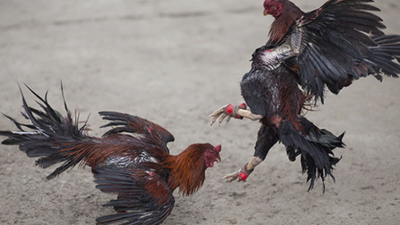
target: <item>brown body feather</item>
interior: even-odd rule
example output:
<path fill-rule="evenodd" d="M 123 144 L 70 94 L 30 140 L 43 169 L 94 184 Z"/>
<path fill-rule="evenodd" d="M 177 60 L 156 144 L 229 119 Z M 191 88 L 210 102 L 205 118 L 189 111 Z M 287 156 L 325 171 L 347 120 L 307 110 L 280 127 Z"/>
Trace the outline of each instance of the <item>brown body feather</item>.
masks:
<path fill-rule="evenodd" d="M 132 115 L 115 112 L 99 112 L 102 117 L 110 122 L 102 127 L 112 127 L 101 138 L 89 136 L 86 123 L 80 128 L 76 118 L 72 118 L 64 100 L 65 109 L 67 114 L 65 117 L 50 106 L 46 98 L 42 98 L 31 90 L 33 94 L 39 98 L 39 104 L 43 111 L 28 106 L 23 96 L 24 115 L 32 124 L 22 124 L 7 116 L 15 124 L 19 131 L 0 131 L 0 135 L 8 137 L 2 144 L 17 145 L 30 157 L 41 157 L 35 162 L 39 167 L 46 168 L 59 163 L 63 163 L 49 175 L 48 180 L 54 178 L 66 170 L 79 164 L 84 165 L 89 165 L 92 169 L 98 189 L 104 192 L 117 194 L 117 198 L 104 206 L 111 206 L 119 213 L 112 215 L 97 218 L 97 224 L 106 224 L 124 222 L 139 224 L 160 224 L 170 213 L 175 203 L 173 192 L 177 187 L 183 195 L 191 195 L 201 187 L 205 179 L 205 170 L 213 165 L 215 161 L 220 162 L 220 146 L 215 147 L 208 143 L 190 145 L 187 149 L 177 155 L 170 155 L 167 143 L 174 140 L 173 136 L 164 128 L 148 120 Z"/>
<path fill-rule="evenodd" d="M 280 15 L 273 14 L 271 15 L 275 17 L 275 19 L 271 25 L 269 32 L 269 39 L 267 45 L 274 45 L 278 43 L 285 35 L 287 31 L 294 21 L 300 17 L 304 14 L 304 12 L 294 4 L 292 2 L 284 0 L 285 1 L 279 0 L 274 0 L 279 3 L 277 4 L 282 4 L 282 9 L 281 13 L 278 14 Z"/>
<path fill-rule="evenodd" d="M 197 144 L 193 144 L 184 151 L 179 154 L 180 155 L 166 157 L 164 161 L 161 163 L 161 167 L 168 171 L 170 171 L 170 175 L 168 181 L 169 186 L 172 191 L 179 187 L 179 193 L 182 193 L 184 195 L 191 195 L 201 187 L 204 182 L 205 178 L 205 169 L 206 169 L 204 161 L 202 157 L 206 148 Z"/>

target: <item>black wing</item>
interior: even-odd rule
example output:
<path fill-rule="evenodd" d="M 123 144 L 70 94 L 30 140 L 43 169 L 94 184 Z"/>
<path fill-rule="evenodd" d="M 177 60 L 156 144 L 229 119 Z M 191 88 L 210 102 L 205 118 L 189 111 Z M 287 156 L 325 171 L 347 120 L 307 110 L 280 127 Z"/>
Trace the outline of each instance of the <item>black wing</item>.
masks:
<path fill-rule="evenodd" d="M 167 143 L 175 140 L 173 135 L 165 129 L 157 124 L 137 116 L 122 113 L 106 111 L 99 112 L 103 119 L 113 121 L 100 127 L 118 126 L 106 132 L 103 136 L 105 136 L 116 133 L 127 132 L 135 134 L 147 135 L 150 139 L 154 140 L 156 144 L 162 147 L 169 154 L 169 150 L 167 147 Z"/>
<path fill-rule="evenodd" d="M 306 14 L 295 22 L 288 31 L 285 42 L 289 42 L 292 49 L 296 56 L 289 59 L 287 63 L 293 65 L 293 61 L 297 64 L 295 69 L 299 76 L 301 85 L 311 94 L 315 95 L 317 100 L 319 96 L 323 103 L 323 93 L 325 85 L 334 93 L 338 93 L 343 87 L 351 84 L 352 80 L 372 74 L 381 81 L 381 72 L 389 76 L 397 77 L 400 72 L 400 65 L 391 60 L 400 56 L 400 36 L 395 35 L 387 36 L 380 30 L 386 27 L 381 23 L 382 19 L 369 11 L 379 11 L 379 9 L 366 3 L 373 1 L 369 0 L 331 0 L 318 9 Z M 374 36 L 372 37 L 368 36 L 371 32 Z"/>
<path fill-rule="evenodd" d="M 175 200 L 167 184 L 157 173 L 140 169 L 114 168 L 101 168 L 96 168 L 95 181 L 98 185 L 95 187 L 106 193 L 114 193 L 118 194 L 117 200 L 112 200 L 104 206 L 112 206 L 118 213 L 97 218 L 97 224 L 110 224 L 117 223 L 127 225 L 135 224 L 150 225 L 161 224 L 171 212 L 174 206 Z"/>

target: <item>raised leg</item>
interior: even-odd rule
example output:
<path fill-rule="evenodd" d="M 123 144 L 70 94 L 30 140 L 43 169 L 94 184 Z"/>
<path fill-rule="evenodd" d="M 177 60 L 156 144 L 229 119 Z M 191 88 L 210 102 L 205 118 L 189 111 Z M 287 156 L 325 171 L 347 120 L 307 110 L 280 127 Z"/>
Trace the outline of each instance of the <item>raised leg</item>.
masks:
<path fill-rule="evenodd" d="M 227 182 L 231 182 L 237 179 L 238 179 L 239 183 L 241 181 L 245 182 L 247 178 L 253 171 L 256 166 L 260 164 L 263 160 L 258 157 L 253 157 L 249 162 L 244 165 L 241 169 L 235 172 L 226 175 L 222 178 Z"/>
<path fill-rule="evenodd" d="M 227 182 L 231 182 L 238 179 L 239 183 L 241 181 L 246 181 L 247 177 L 253 172 L 255 167 L 257 166 L 265 159 L 268 152 L 273 145 L 279 140 L 279 136 L 278 131 L 276 128 L 269 126 L 262 125 L 258 133 L 258 137 L 255 148 L 255 152 L 253 158 L 240 169 L 223 177 Z"/>
<path fill-rule="evenodd" d="M 210 125 L 212 126 L 216 121 L 219 117 L 219 126 L 226 118 L 226 123 L 228 123 L 232 117 L 236 119 L 240 119 L 247 118 L 254 121 L 262 119 L 261 115 L 254 114 L 247 110 L 246 111 L 246 106 L 243 102 L 242 104 L 234 106 L 235 105 L 230 104 L 223 106 L 222 107 L 218 109 L 209 116 L 212 120 Z"/>

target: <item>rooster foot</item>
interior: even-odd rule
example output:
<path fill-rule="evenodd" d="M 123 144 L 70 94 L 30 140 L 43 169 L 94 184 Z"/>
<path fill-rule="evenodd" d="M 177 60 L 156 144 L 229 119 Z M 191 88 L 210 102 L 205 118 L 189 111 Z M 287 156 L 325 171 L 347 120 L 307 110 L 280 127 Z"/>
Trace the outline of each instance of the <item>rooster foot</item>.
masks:
<path fill-rule="evenodd" d="M 231 182 L 235 180 L 239 177 L 240 171 L 239 169 L 238 171 L 225 175 L 222 179 L 226 181 L 227 182 Z M 239 180 L 240 182 L 240 179 Z"/>
<path fill-rule="evenodd" d="M 228 174 L 222 178 L 227 182 L 231 182 L 237 179 L 238 179 L 239 182 L 244 181 L 242 182 L 246 182 L 246 180 L 251 173 L 252 173 L 254 169 L 254 164 L 252 168 L 253 169 L 248 169 L 248 164 L 250 163 L 246 163 L 241 169 L 233 173 L 229 174 Z"/>
<path fill-rule="evenodd" d="M 210 125 L 212 126 L 216 121 L 219 117 L 219 125 L 223 122 L 226 117 L 226 123 L 228 123 L 232 117 L 236 118 L 237 119 L 242 119 L 243 117 L 242 118 L 239 114 L 238 116 L 238 112 L 241 108 L 242 110 L 246 109 L 246 106 L 243 102 L 242 104 L 234 106 L 235 105 L 229 104 L 223 106 L 218 109 L 209 116 L 212 120 Z"/>
<path fill-rule="evenodd" d="M 209 116 L 212 120 L 210 126 L 212 126 L 216 121 L 219 117 L 219 126 L 223 122 L 226 117 L 226 123 L 228 123 L 232 117 L 236 119 L 240 119 L 247 118 L 253 120 L 253 121 L 262 119 L 262 117 L 263 116 L 254 114 L 247 110 L 246 111 L 246 106 L 243 102 L 242 104 L 234 106 L 235 105 L 230 104 L 223 106 L 214 112 Z"/>

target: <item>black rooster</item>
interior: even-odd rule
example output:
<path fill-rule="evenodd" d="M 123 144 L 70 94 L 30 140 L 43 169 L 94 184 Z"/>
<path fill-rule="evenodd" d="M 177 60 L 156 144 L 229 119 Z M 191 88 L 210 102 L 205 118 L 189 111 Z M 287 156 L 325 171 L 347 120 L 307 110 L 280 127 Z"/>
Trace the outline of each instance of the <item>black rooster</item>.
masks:
<path fill-rule="evenodd" d="M 301 154 L 302 171 L 308 174 L 307 181 L 311 181 L 309 190 L 313 188 L 316 178 L 321 177 L 323 182 L 327 174 L 333 178 L 332 168 L 341 159 L 334 157 L 333 150 L 338 147 L 344 147 L 342 140 L 344 133 L 337 137 L 326 129 L 320 129 L 303 116 L 303 112 L 319 100 L 323 103 L 325 86 L 332 92 L 336 94 L 344 87 L 350 85 L 353 80 L 372 74 L 380 81 L 383 74 L 396 78 L 400 72 L 400 65 L 392 60 L 396 59 L 399 63 L 400 49 L 400 35 L 386 35 L 380 30 L 384 27 L 381 18 L 370 12 L 380 10 L 369 4 L 370 0 L 330 0 L 320 8 L 306 14 L 288 0 L 266 0 L 264 4 L 264 14 L 272 14 L 276 19 L 272 25 L 270 32 L 270 39 L 267 44 L 259 48 L 253 53 L 251 70 L 243 76 L 241 83 L 241 92 L 246 103 L 250 107 L 250 111 L 246 110 L 246 104 L 236 106 L 230 104 L 222 107 L 209 116 L 212 118 L 211 126 L 220 116 L 219 124 L 225 119 L 246 117 L 252 120 L 259 120 L 262 124 L 258 134 L 254 156 L 242 169 L 224 177 L 229 183 L 239 177 L 239 181 L 244 181 L 254 168 L 264 160 L 271 147 L 280 140 L 285 146 L 289 158 L 292 162 Z M 372 37 L 368 36 L 372 32 Z"/>

